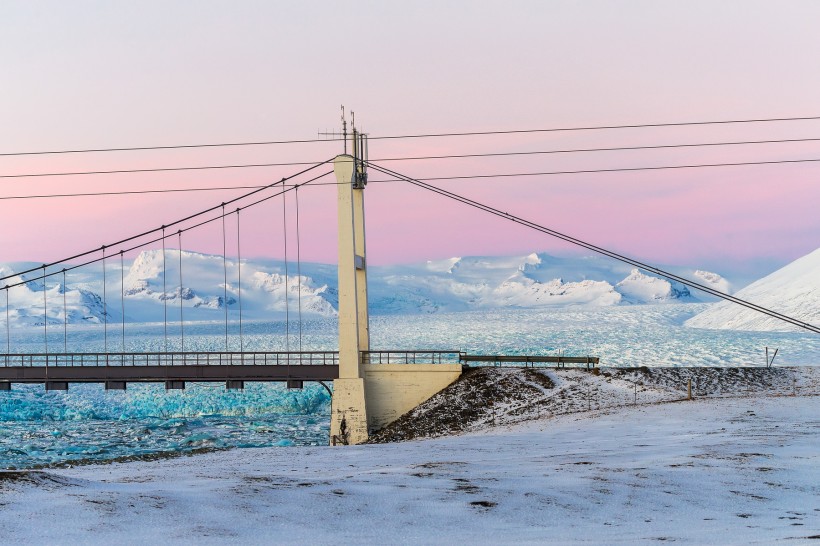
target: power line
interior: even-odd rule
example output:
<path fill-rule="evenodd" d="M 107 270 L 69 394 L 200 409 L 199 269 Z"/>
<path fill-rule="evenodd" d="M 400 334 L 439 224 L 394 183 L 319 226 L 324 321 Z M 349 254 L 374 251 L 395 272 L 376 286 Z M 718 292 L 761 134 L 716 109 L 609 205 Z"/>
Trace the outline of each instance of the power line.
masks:
<path fill-rule="evenodd" d="M 255 146 L 310 143 L 339 141 L 343 139 L 336 139 L 329 138 L 325 139 L 312 139 L 244 142 L 214 143 L 156 146 L 122 147 L 101 148 L 73 149 L 0 153 L 0 157 L 63 154 L 99 153 L 110 152 L 146 151 L 159 150 L 186 149 L 206 148 Z"/>
<path fill-rule="evenodd" d="M 644 171 L 726 167 L 807 163 L 820 162 L 820 158 L 806 158 L 807 159 L 720 163 L 704 164 L 692 164 L 665 166 L 575 170 L 484 174 L 418 178 L 422 181 L 437 181 L 483 179 L 546 176 L 578 174 L 593 174 Z M 186 188 L 155 190 L 143 190 L 65 194 L 44 194 L 0 197 L 2 200 L 49 198 L 128 195 L 140 194 L 211 191 L 241 189 L 263 189 L 270 186 L 230 186 L 226 187 L 202 188 Z M 389 183 L 403 181 L 399 179 L 369 180 L 369 183 Z M 339 185 L 338 181 L 310 184 L 314 186 Z"/>
<path fill-rule="evenodd" d="M 812 142 L 820 141 L 820 138 L 801 138 L 797 139 L 775 139 L 765 140 L 670 144 L 638 146 L 630 146 L 544 150 L 516 152 L 505 152 L 398 157 L 381 158 L 372 160 L 379 162 L 477 158 L 582 153 L 670 149 L 707 147 L 755 145 L 768 144 Z M 174 167 L 135 169 L 127 169 L 41 173 L 25 173 L 6 175 L 0 175 L 0 178 L 22 178 L 76 176 L 166 172 L 274 167 L 311 165 L 316 162 L 285 162 L 283 163 L 261 163 L 206 166 Z"/>
<path fill-rule="evenodd" d="M 330 162 L 333 159 L 331 159 L 321 162 L 288 177 L 281 178 L 281 180 L 242 195 L 210 208 L 201 211 L 167 224 L 124 239 L 101 247 L 103 250 L 114 246 L 118 246 L 126 243 L 146 236 L 193 219 L 213 211 L 225 205 L 231 204 L 247 198 L 258 193 L 306 173 Z M 10 275 L 0 277 L 0 282 L 13 277 L 33 272 L 46 267 L 51 267 L 58 264 L 67 262 L 99 252 L 99 248 L 80 253 L 39 267 L 20 272 Z M 330 173 L 325 173 L 318 178 L 325 176 Z"/>
<path fill-rule="evenodd" d="M 415 179 L 422 181 L 438 181 L 468 179 L 483 179 L 559 175 L 605 173 L 684 169 L 722 167 L 764 165 L 808 163 L 813 162 L 820 162 L 820 157 L 811 159 L 781 160 L 746 162 L 676 165 L 670 166 L 640 167 L 603 169 L 593 169 L 558 171 L 511 173 L 505 173 L 440 177 L 430 177 Z M 395 182 L 403 179 L 394 178 L 395 179 L 372 180 L 367 183 Z"/>
<path fill-rule="evenodd" d="M 820 120 L 820 116 L 802 116 L 801 117 L 767 118 L 729 120 L 636 124 L 548 128 L 437 133 L 373 136 L 368 137 L 372 139 L 399 139 L 468 136 L 497 135 L 578 131 L 668 127 L 780 122 Z M 37 155 L 93 153 L 102 152 L 117 152 L 228 147 L 313 143 L 326 142 L 334 142 L 344 140 L 339 138 L 325 138 L 321 139 L 303 139 L 218 143 L 187 144 L 179 145 L 72 149 L 41 151 L 14 152 L 0 153 L 0 157 Z"/>
<path fill-rule="evenodd" d="M 705 285 L 690 280 L 653 266 L 565 234 L 500 210 L 490 206 L 423 182 L 419 179 L 412 178 L 368 162 L 369 166 L 383 173 L 400 179 L 448 198 L 541 232 L 598 253 L 699 290 L 722 299 L 727 300 L 772 317 L 815 333 L 820 333 L 819 327 L 747 301 L 724 293 Z"/>
<path fill-rule="evenodd" d="M 573 127 L 513 130 L 478 131 L 468 132 L 438 133 L 401 135 L 393 136 L 369 136 L 368 139 L 395 139 L 426 138 L 495 135 L 539 133 L 599 130 L 613 130 L 639 128 L 651 128 L 732 124 L 764 123 L 771 122 L 801 121 L 820 120 L 820 116 L 754 119 L 707 121 L 660 123 L 644 124 L 614 125 Z"/>
<path fill-rule="evenodd" d="M 209 170 L 253 168 L 306 165 L 312 165 L 316 162 L 288 162 L 284 163 L 235 164 L 227 165 L 205 166 L 175 167 L 152 168 L 140 169 L 125 169 L 94 171 L 68 172 L 44 173 L 28 173 L 8 175 L 0 175 L 0 178 L 22 178 L 45 177 L 70 176 L 98 175 L 140 173 L 167 172 Z"/>
<path fill-rule="evenodd" d="M 370 161 L 393 161 L 470 158 L 516 156 L 597 152 L 645 150 L 705 147 L 749 145 L 783 143 L 813 142 L 820 141 L 820 138 L 802 138 L 798 139 L 782 139 L 770 140 L 694 143 L 638 146 L 627 146 L 611 147 L 564 149 L 540 151 L 506 152 L 470 154 L 439 155 L 391 158 L 375 159 Z"/>
<path fill-rule="evenodd" d="M 0 196 L 0 200 L 32 199 L 51 198 L 67 198 L 80 197 L 103 196 L 133 195 L 138 194 L 159 194 L 168 193 L 191 192 L 222 191 L 244 189 L 259 189 L 267 187 L 265 186 L 227 186 L 223 187 L 178 188 L 172 188 L 160 190 L 143 190 L 100 192 L 73 193 L 67 194 L 42 194 L 28 195 L 6 196 Z M 338 182 L 321 182 L 310 185 L 313 186 L 338 185 Z M 293 185 L 284 185 L 281 187 L 293 187 Z"/>
<path fill-rule="evenodd" d="M 285 188 L 279 192 L 257 200 L 234 211 L 226 212 L 178 230 L 167 235 L 164 233 L 168 225 L 121 241 L 122 243 L 137 239 L 149 234 L 162 230 L 162 236 L 149 240 L 128 248 L 120 248 L 120 253 L 128 253 L 158 242 L 163 242 L 167 239 L 198 228 L 219 220 L 226 216 L 257 205 L 268 200 L 312 183 L 317 180 L 334 172 L 328 171 L 303 183 Z M 16 273 L 12 275 L 0 278 L 0 281 L 19 276 L 42 269 L 44 273 L 37 277 L 32 277 L 10 285 L 6 285 L 0 289 L 7 291 L 12 288 L 36 281 L 43 280 L 54 275 L 73 270 L 105 260 L 108 256 L 104 255 L 105 249 L 116 246 L 121 243 L 113 244 L 76 255 L 79 257 L 103 251 L 103 257 L 89 260 L 69 267 L 65 267 L 61 270 L 46 274 L 46 268 L 65 263 L 75 258 L 69 258 L 48 264 L 42 265 L 36 268 Z M 193 216 L 189 217 L 189 219 L 222 207 L 221 203 L 220 205 Z M 237 201 L 233 201 L 224 203 L 226 204 Z"/>

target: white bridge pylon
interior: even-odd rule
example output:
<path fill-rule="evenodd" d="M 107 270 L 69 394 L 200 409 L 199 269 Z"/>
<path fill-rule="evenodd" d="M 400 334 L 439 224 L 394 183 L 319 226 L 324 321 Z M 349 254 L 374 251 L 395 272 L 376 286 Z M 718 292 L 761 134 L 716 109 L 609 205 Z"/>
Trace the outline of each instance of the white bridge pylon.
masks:
<path fill-rule="evenodd" d="M 338 155 L 334 161 L 334 170 L 338 185 L 338 300 L 339 377 L 334 383 L 331 424 L 331 444 L 356 444 L 366 441 L 368 437 L 368 421 L 361 353 L 369 350 L 369 325 L 367 287 L 364 209 L 363 193 L 365 182 L 363 165 L 355 157 L 359 148 L 357 136 L 354 131 L 353 155 Z"/>
<path fill-rule="evenodd" d="M 335 157 L 334 170 L 338 184 L 338 289 L 339 377 L 334 382 L 331 408 L 330 445 L 360 444 L 367 441 L 370 432 L 388 424 L 455 381 L 461 375 L 461 365 L 440 363 L 418 364 L 369 363 L 370 342 L 367 283 L 367 265 L 364 206 L 364 190 L 367 181 L 366 164 L 366 138 L 353 128 L 352 155 L 345 154 Z"/>

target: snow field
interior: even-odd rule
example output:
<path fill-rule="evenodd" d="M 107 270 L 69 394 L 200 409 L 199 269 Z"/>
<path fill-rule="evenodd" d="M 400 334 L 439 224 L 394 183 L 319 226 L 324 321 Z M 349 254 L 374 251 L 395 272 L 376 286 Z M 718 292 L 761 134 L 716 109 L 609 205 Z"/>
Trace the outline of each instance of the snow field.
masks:
<path fill-rule="evenodd" d="M 820 453 L 817 448 L 819 396 L 712 399 L 621 408 L 566 415 L 454 437 L 391 444 L 335 448 L 305 448 L 240 450 L 163 461 L 117 464 L 0 477 L 0 526 L 8 542 L 138 544 L 159 541 L 171 544 L 368 543 L 431 544 L 476 543 L 640 544 L 674 541 L 686 544 L 738 544 L 803 543 L 820 532 Z"/>

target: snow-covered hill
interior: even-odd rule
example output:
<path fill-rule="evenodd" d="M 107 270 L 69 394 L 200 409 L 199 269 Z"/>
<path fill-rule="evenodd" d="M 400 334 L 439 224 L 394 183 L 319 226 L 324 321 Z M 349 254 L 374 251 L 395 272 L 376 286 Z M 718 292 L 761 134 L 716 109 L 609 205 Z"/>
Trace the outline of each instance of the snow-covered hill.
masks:
<path fill-rule="evenodd" d="M 240 305 L 244 319 L 278 319 L 288 312 L 298 312 L 301 295 L 301 312 L 308 316 L 334 316 L 338 304 L 336 265 L 304 263 L 298 272 L 295 264 L 272 260 L 243 260 L 241 271 L 235 259 L 168 248 L 164 256 L 160 250 L 149 250 L 141 253 L 121 271 L 118 259 L 106 265 L 106 285 L 103 291 L 102 268 L 98 265 L 69 272 L 64 287 L 59 273 L 46 281 L 47 320 L 51 323 L 101 323 L 107 313 L 109 322 L 120 322 L 123 308 L 127 322 L 162 322 L 166 313 L 176 318 L 181 304 L 186 320 L 224 320 L 226 306 L 230 320 L 237 319 Z M 501 308 L 532 308 L 581 305 L 586 306 L 698 301 L 685 287 L 601 257 L 556 257 L 538 252 L 524 256 L 500 257 L 459 257 L 411 265 L 369 268 L 370 307 L 373 314 L 420 313 Z M 10 319 L 13 324 L 30 325 L 43 324 L 43 284 L 39 281 L 31 281 L 10 291 Z M 672 268 L 675 273 L 723 290 L 729 289 L 728 282 L 716 273 Z M 0 265 L 0 277 L 28 268 L 31 264 Z M 11 285 L 24 279 L 16 277 L 7 281 Z"/>
<path fill-rule="evenodd" d="M 793 262 L 737 292 L 736 296 L 750 302 L 815 325 L 820 324 L 820 248 Z M 720 302 L 685 322 L 687 326 L 699 328 L 748 330 L 763 331 L 791 331 L 798 328 L 768 316 L 729 302 Z"/>

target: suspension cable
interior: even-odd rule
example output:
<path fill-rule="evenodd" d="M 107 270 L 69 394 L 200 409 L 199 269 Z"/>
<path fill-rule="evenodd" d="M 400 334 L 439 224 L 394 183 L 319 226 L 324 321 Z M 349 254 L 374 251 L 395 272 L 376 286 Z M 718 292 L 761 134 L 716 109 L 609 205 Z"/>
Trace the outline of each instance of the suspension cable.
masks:
<path fill-rule="evenodd" d="M 238 288 L 237 288 L 239 312 L 239 327 L 240 351 L 244 352 L 243 334 L 242 313 L 241 273 L 242 264 L 240 240 L 240 208 L 236 208 L 237 234 L 237 258 L 238 280 Z M 242 358 L 244 362 L 244 354 Z"/>
<path fill-rule="evenodd" d="M 708 286 L 698 283 L 672 273 L 570 236 L 516 216 L 487 205 L 398 173 L 374 164 L 368 165 L 383 173 L 400 178 L 412 184 L 478 209 L 563 240 L 570 243 L 634 266 L 720 298 L 743 306 L 815 333 L 820 333 L 820 328 L 808 323 L 763 307 L 745 300 L 726 294 Z"/>
<path fill-rule="evenodd" d="M 222 203 L 222 222 L 223 256 L 223 274 L 224 278 L 223 291 L 223 303 L 225 319 L 225 350 L 227 353 L 229 349 L 228 336 L 228 308 L 227 285 L 227 262 L 226 239 L 225 203 Z"/>
<path fill-rule="evenodd" d="M 295 198 L 296 224 L 297 260 L 297 269 L 298 309 L 298 315 L 299 335 L 298 339 L 299 345 L 299 352 L 302 352 L 303 323 L 302 320 L 302 300 L 301 289 L 302 283 L 301 264 L 300 241 L 299 200 L 299 189 L 297 184 L 294 194 Z"/>
<path fill-rule="evenodd" d="M 108 316 L 107 309 L 106 266 L 106 256 L 105 251 L 106 247 L 104 244 L 102 247 L 102 261 L 103 283 L 103 311 L 104 333 L 104 352 L 107 353 L 107 324 Z"/>
<path fill-rule="evenodd" d="M 125 353 L 125 305 L 124 282 L 124 254 L 122 250 L 120 250 L 121 281 L 121 311 L 122 315 L 121 319 L 122 325 L 122 352 Z"/>
<path fill-rule="evenodd" d="M 66 271 L 64 267 L 62 271 L 63 277 L 63 284 L 62 288 L 63 292 L 64 321 L 64 352 L 67 353 L 67 320 L 68 316 L 66 298 L 67 289 L 66 282 Z"/>
<path fill-rule="evenodd" d="M 286 352 L 289 352 L 289 336 L 290 332 L 289 321 L 289 282 L 288 271 L 287 230 L 287 219 L 286 196 L 283 192 L 282 198 L 283 208 L 283 232 L 284 254 L 284 269 L 285 277 L 284 290 L 286 319 L 286 334 L 285 338 L 286 344 Z"/>
<path fill-rule="evenodd" d="M 169 352 L 168 351 L 168 317 L 167 302 L 168 298 L 166 280 L 167 271 L 166 262 L 166 242 L 165 227 L 163 224 L 162 229 L 162 246 L 163 268 L 163 294 L 164 318 L 164 345 L 165 353 Z"/>
<path fill-rule="evenodd" d="M 10 354 L 10 324 L 9 319 L 10 321 L 9 306 L 10 306 L 9 299 L 9 291 L 7 286 L 5 290 L 6 302 L 6 310 L 5 308 L 6 316 L 6 325 L 7 351 L 7 355 Z"/>
<path fill-rule="evenodd" d="M 183 303 L 183 292 L 182 257 L 182 232 L 180 229 L 177 233 L 178 237 L 178 244 L 179 248 L 178 252 L 179 256 L 179 278 L 180 284 L 179 291 L 180 313 L 180 324 L 181 346 L 181 351 L 184 351 L 184 326 Z"/>
<path fill-rule="evenodd" d="M 48 354 L 47 320 L 47 302 L 46 283 L 44 278 L 42 283 L 43 289 L 44 318 L 44 337 L 45 353 Z M 44 264 L 43 269 L 43 274 L 45 278 L 46 267 Z"/>

